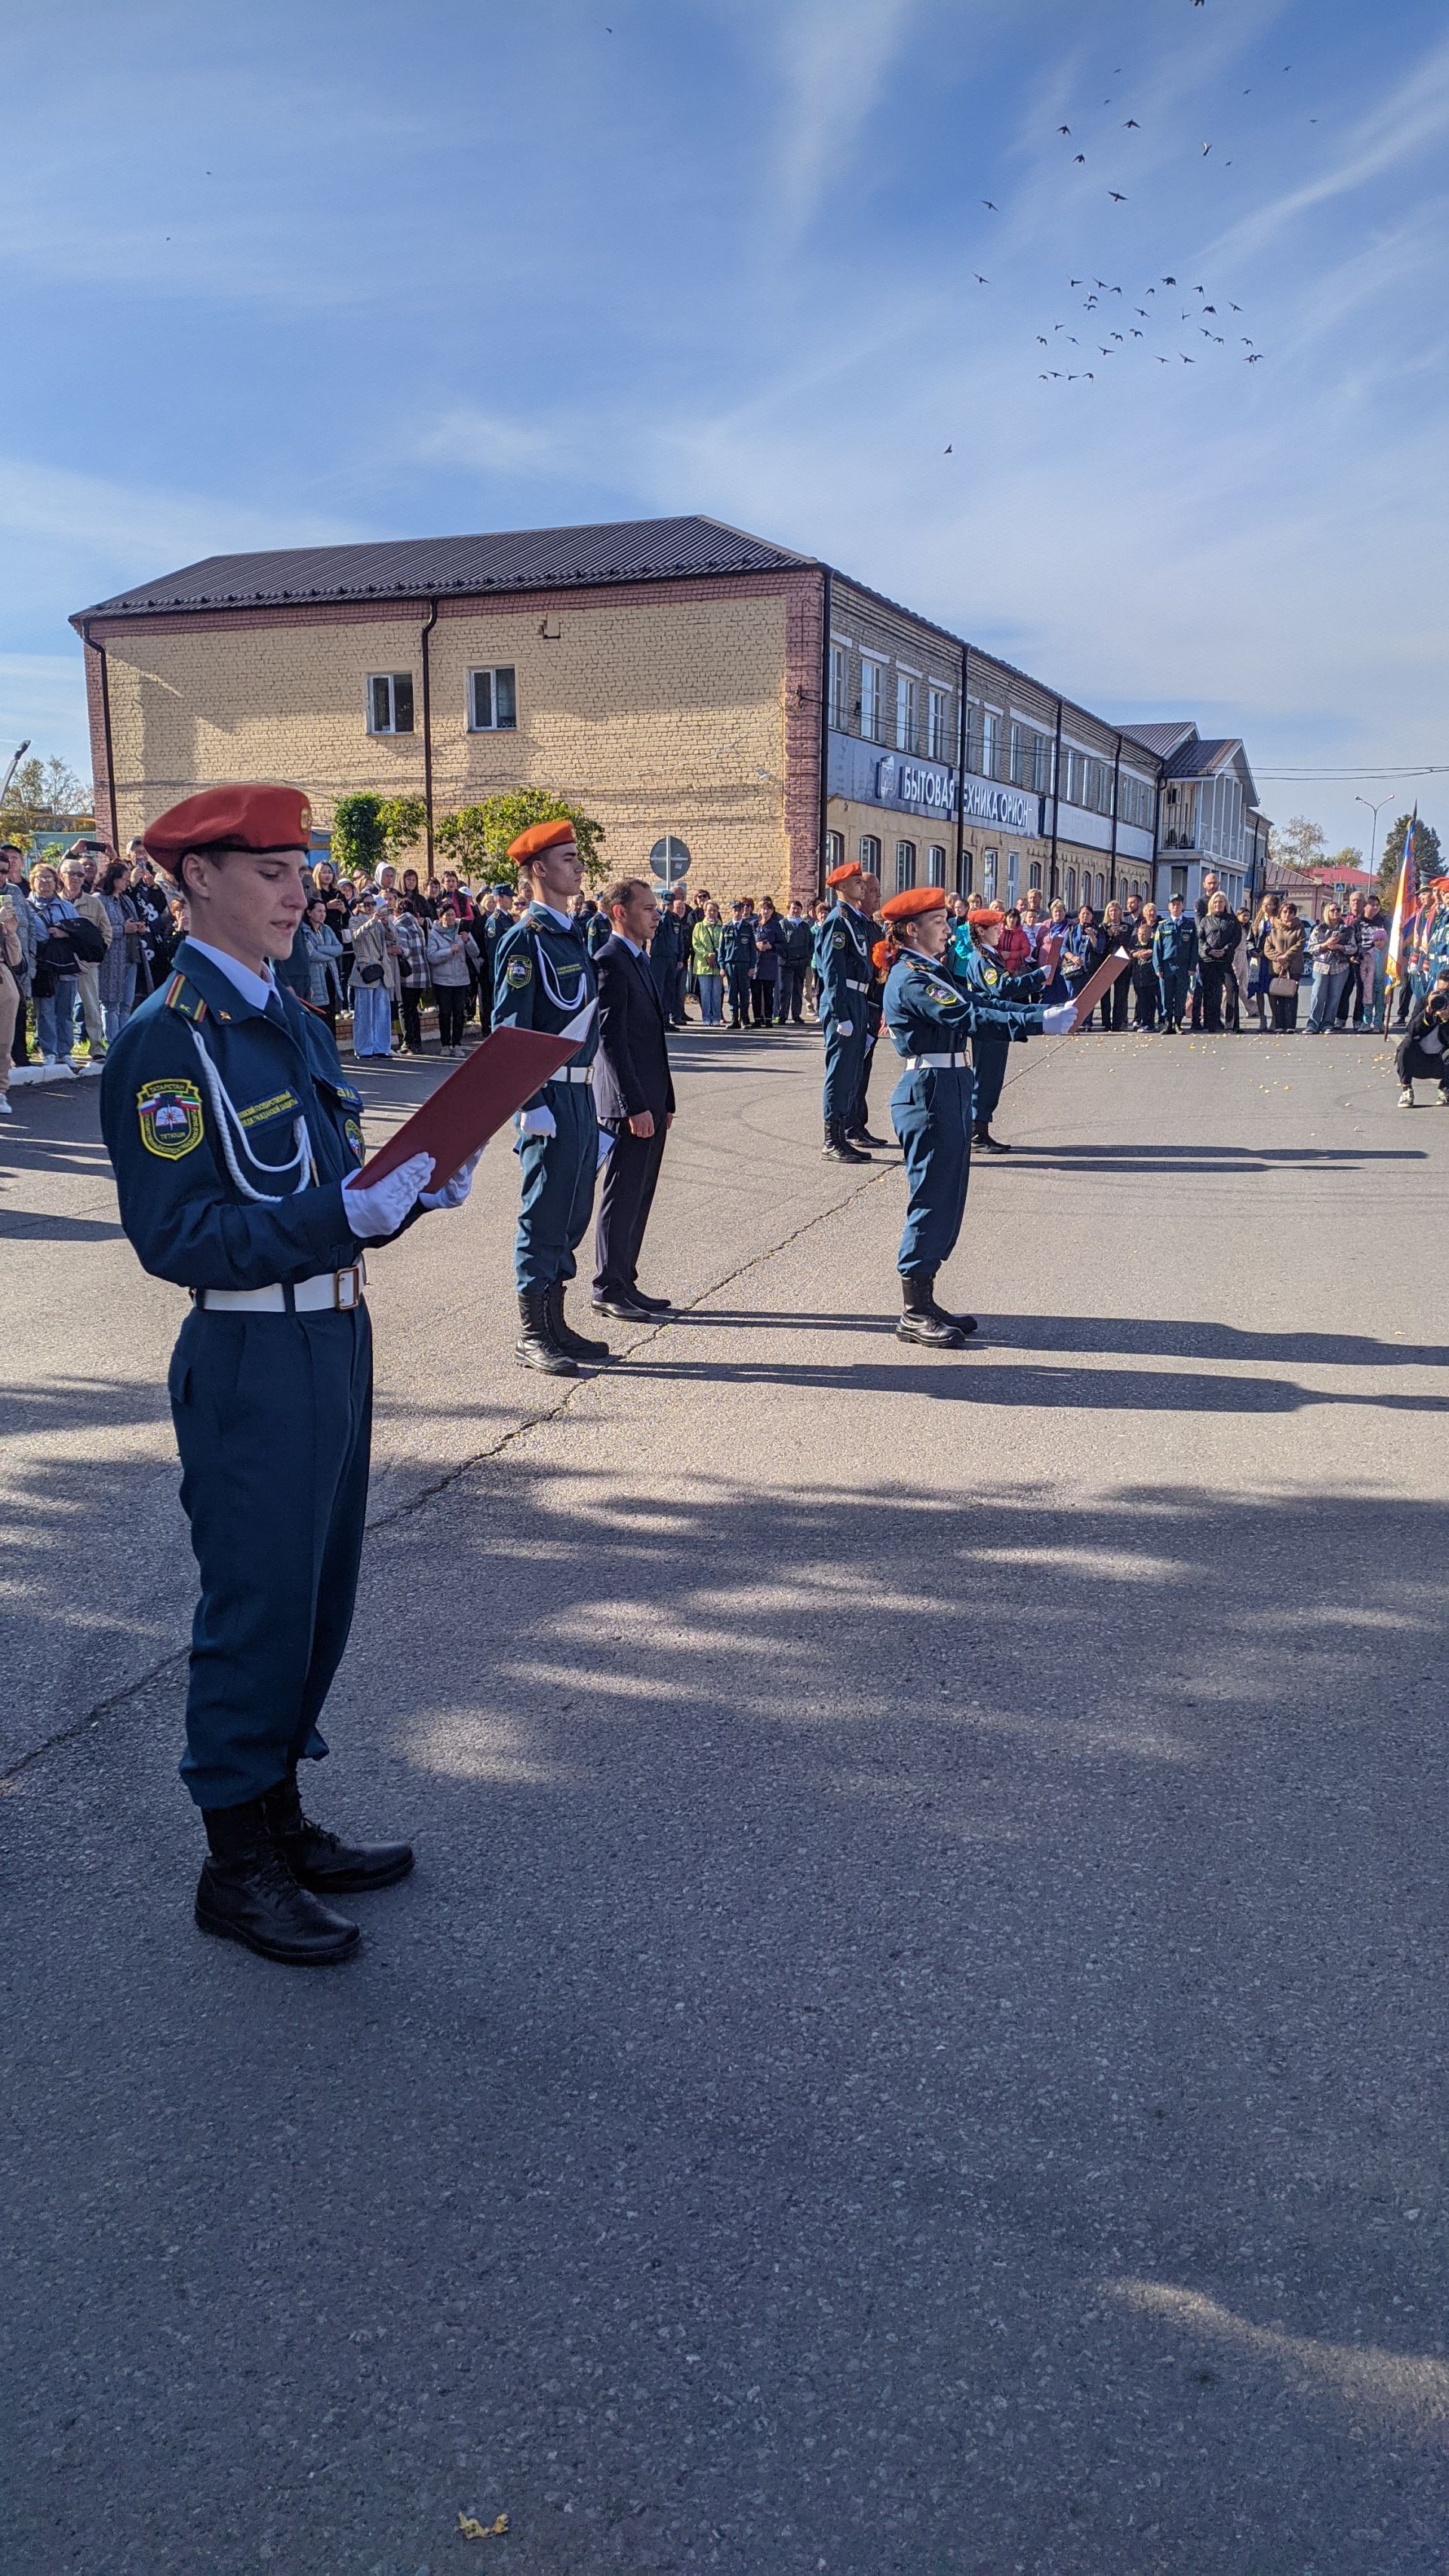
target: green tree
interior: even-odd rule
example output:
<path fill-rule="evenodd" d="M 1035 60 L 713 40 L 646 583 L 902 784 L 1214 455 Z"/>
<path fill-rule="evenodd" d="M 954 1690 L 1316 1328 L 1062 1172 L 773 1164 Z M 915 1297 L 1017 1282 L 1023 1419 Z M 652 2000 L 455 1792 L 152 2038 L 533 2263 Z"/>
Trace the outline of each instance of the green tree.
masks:
<path fill-rule="evenodd" d="M 332 857 L 340 875 L 372 878 L 387 856 L 386 837 L 380 814 L 381 799 L 375 794 L 361 793 L 336 799 L 333 818 Z"/>
<path fill-rule="evenodd" d="M 1381 896 L 1387 905 L 1392 905 L 1403 860 L 1405 841 L 1413 816 L 1405 813 L 1391 825 L 1386 835 L 1378 879 Z M 1437 832 L 1421 816 L 1414 825 L 1414 846 L 1416 871 L 1421 882 L 1441 872 L 1440 840 Z"/>
<path fill-rule="evenodd" d="M 1270 833 L 1269 852 L 1270 860 L 1279 865 L 1299 869 L 1307 869 L 1323 863 L 1326 855 L 1326 837 L 1321 826 L 1303 816 L 1296 816 L 1283 826 L 1274 826 Z"/>
<path fill-rule="evenodd" d="M 1363 868 L 1363 851 L 1359 848 L 1349 844 L 1336 851 L 1325 855 L 1322 860 L 1314 863 L 1336 871 L 1357 871 Z"/>
<path fill-rule="evenodd" d="M 478 876 L 487 872 L 498 882 L 514 873 L 506 858 L 507 849 L 521 833 L 540 822 L 566 818 L 573 824 L 587 883 L 600 883 L 607 869 L 600 849 L 605 836 L 602 825 L 560 796 L 543 790 L 527 788 L 511 791 L 443 817 L 434 830 L 437 849 L 460 874 Z"/>
<path fill-rule="evenodd" d="M 26 846 L 36 829 L 69 829 L 94 817 L 93 793 L 64 760 L 33 755 L 18 766 L 0 809 L 0 836 Z"/>
<path fill-rule="evenodd" d="M 405 851 L 411 851 L 424 836 L 426 828 L 426 803 L 419 795 L 401 795 L 376 801 L 378 821 L 383 835 L 385 860 L 396 862 Z"/>

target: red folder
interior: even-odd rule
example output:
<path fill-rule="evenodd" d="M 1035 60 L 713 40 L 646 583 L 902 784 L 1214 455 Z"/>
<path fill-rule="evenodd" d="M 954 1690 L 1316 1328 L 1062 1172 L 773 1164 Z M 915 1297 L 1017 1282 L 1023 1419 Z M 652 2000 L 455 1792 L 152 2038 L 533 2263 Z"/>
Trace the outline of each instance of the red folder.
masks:
<path fill-rule="evenodd" d="M 1076 1028 L 1080 1029 L 1086 1024 L 1102 995 L 1130 965 L 1131 959 L 1127 951 L 1119 948 L 1112 953 L 1093 973 L 1072 997 L 1076 1011 Z"/>
<path fill-rule="evenodd" d="M 364 1182 L 381 1179 L 418 1152 L 433 1155 L 435 1168 L 429 1188 L 441 1188 L 575 1052 L 592 1013 L 584 1014 L 585 1029 L 571 1023 L 572 1033 L 550 1034 L 510 1027 L 493 1030 L 446 1081 L 440 1084 L 409 1120 L 381 1145 L 362 1169 Z"/>

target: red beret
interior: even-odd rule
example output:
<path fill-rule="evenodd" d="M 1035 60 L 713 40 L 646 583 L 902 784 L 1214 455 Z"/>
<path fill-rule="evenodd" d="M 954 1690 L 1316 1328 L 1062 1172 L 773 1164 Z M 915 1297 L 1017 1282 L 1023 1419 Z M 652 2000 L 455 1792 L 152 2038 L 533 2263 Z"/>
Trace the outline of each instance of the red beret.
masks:
<path fill-rule="evenodd" d="M 967 918 L 972 929 L 1004 926 L 1005 912 L 997 906 L 982 906 L 970 910 Z"/>
<path fill-rule="evenodd" d="M 145 829 L 142 837 L 147 853 L 161 867 L 174 874 L 184 852 L 218 848 L 262 852 L 310 847 L 311 805 L 302 791 L 292 787 L 262 784 L 238 784 L 205 790 L 170 808 Z"/>
<path fill-rule="evenodd" d="M 846 862 L 827 873 L 825 883 L 831 887 L 835 887 L 862 877 L 863 871 L 858 862 Z"/>
<path fill-rule="evenodd" d="M 889 922 L 905 921 L 938 910 L 945 910 L 947 898 L 944 888 L 932 886 L 921 886 L 904 890 L 889 897 L 881 906 L 881 917 Z"/>
<path fill-rule="evenodd" d="M 574 843 L 576 839 L 575 826 L 568 818 L 560 818 L 534 825 L 517 837 L 507 850 L 508 859 L 517 863 L 524 863 L 548 848 Z"/>

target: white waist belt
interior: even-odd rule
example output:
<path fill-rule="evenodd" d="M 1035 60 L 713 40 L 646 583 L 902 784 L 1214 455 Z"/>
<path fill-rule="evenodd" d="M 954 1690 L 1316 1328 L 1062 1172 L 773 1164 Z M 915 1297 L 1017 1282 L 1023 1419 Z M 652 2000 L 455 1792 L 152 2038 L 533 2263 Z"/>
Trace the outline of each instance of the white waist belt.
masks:
<path fill-rule="evenodd" d="M 366 1275 L 364 1260 L 332 1273 L 317 1275 L 295 1283 L 291 1291 L 292 1307 L 288 1303 L 288 1291 L 281 1283 L 250 1290 L 204 1289 L 191 1292 L 197 1306 L 205 1311 L 271 1313 L 330 1311 L 349 1311 L 361 1305 Z"/>
<path fill-rule="evenodd" d="M 593 1085 L 595 1067 L 591 1064 L 584 1067 L 566 1066 L 548 1079 L 553 1083 L 564 1083 Z"/>
<path fill-rule="evenodd" d="M 956 1052 L 929 1053 L 908 1057 L 906 1061 L 906 1070 L 929 1069 L 966 1069 L 964 1056 Z"/>
<path fill-rule="evenodd" d="M 850 979 L 846 979 L 846 989 L 858 992 L 866 992 L 869 988 L 867 982 Z"/>

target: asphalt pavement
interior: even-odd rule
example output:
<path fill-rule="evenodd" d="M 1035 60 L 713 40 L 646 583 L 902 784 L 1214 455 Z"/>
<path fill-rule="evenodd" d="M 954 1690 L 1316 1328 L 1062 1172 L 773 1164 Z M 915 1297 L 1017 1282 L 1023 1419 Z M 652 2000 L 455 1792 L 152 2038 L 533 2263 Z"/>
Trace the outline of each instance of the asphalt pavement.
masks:
<path fill-rule="evenodd" d="M 1449 1115 L 1400 1112 L 1385 1052 L 1362 1040 L 1085 1038 L 1017 1050 L 998 1125 L 1017 1150 L 974 1174 L 966 1240 L 942 1288 L 982 1316 L 979 1348 L 927 1354 L 893 1339 L 899 1158 L 847 1173 L 819 1161 L 817 1042 L 797 1034 L 680 1041 L 680 1096 L 644 1278 L 685 1301 L 657 1330 L 609 1328 L 620 1362 L 574 1383 L 529 1378 L 510 1359 L 513 1165 L 495 1145 L 464 1216 L 431 1220 L 374 1262 L 381 1458 L 358 1619 L 311 1804 L 326 1822 L 415 1836 L 415 1878 L 367 1901 L 358 1960 L 331 1974 L 282 1971 L 195 1934 L 188 1909 L 200 1838 L 176 1777 L 190 1583 L 159 1379 L 179 1307 L 120 1241 L 88 1092 L 29 1096 L 5 1137 L 7 1796 L 0 1808 L 5 1987 L 2 2576 L 560 2576 L 663 2570 L 807 2576 L 1442 2576 L 1447 2566 L 1443 1700 L 1449 1338 L 1440 1327 Z M 433 1076 L 370 1076 L 376 1135 Z"/>

